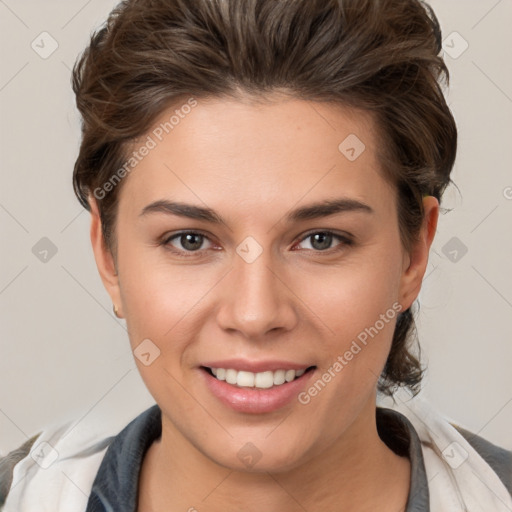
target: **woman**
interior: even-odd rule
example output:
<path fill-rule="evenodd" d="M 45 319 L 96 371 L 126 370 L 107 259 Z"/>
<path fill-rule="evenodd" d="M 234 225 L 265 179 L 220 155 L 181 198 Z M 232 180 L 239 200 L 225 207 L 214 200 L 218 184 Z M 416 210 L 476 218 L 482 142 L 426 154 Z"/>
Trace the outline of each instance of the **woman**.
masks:
<path fill-rule="evenodd" d="M 443 420 L 418 399 L 376 408 L 377 392 L 394 397 L 399 387 L 418 393 L 423 370 L 411 347 L 414 325 L 412 308 L 420 289 L 438 219 L 439 203 L 455 160 L 457 130 L 439 84 L 449 76 L 440 54 L 441 33 L 433 11 L 418 0 L 243 0 L 128 0 L 120 4 L 76 64 L 72 80 L 83 122 L 82 142 L 74 173 L 75 194 L 91 214 L 91 241 L 100 274 L 117 316 L 125 319 L 137 367 L 156 403 L 119 433 L 87 425 L 46 430 L 4 460 L 6 510 L 167 511 L 285 510 L 404 511 L 512 510 L 511 453 Z"/>

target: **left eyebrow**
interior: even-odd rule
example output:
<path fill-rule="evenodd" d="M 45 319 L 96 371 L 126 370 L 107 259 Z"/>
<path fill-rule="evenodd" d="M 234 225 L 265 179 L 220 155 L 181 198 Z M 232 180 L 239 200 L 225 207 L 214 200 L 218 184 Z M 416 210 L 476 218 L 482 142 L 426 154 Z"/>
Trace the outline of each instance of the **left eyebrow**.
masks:
<path fill-rule="evenodd" d="M 340 199 L 329 200 L 316 203 L 299 208 L 290 212 L 285 218 L 288 223 L 320 218 L 340 213 L 349 212 L 360 212 L 373 214 L 374 210 L 368 205 L 358 200 L 347 198 L 338 198 Z"/>

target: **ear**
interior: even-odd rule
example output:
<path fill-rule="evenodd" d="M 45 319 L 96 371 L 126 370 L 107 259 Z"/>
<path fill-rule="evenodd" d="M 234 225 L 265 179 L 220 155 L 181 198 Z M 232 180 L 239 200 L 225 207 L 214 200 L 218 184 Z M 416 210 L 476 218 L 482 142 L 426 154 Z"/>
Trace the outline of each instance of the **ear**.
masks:
<path fill-rule="evenodd" d="M 424 216 L 424 220 L 417 240 L 412 247 L 404 263 L 404 270 L 401 281 L 400 290 L 400 301 L 404 311 L 410 307 L 419 294 L 428 262 L 429 251 L 433 241 L 436 231 L 439 213 L 439 202 L 435 197 L 431 196 L 423 197 Z"/>
<path fill-rule="evenodd" d="M 91 216 L 90 237 L 93 251 L 97 267 L 104 286 L 110 297 L 114 306 L 117 308 L 117 317 L 123 317 L 118 274 L 116 268 L 115 259 L 111 251 L 106 245 L 102 230 L 102 224 L 97 203 L 94 197 L 89 197 L 89 202 L 91 209 Z"/>

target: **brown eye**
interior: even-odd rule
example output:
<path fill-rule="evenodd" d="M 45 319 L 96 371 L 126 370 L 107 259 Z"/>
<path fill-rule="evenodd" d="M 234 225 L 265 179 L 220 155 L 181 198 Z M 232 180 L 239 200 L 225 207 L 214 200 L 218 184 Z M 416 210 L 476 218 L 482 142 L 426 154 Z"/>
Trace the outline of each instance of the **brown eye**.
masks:
<path fill-rule="evenodd" d="M 352 241 L 349 237 L 336 234 L 329 231 L 318 231 L 306 235 L 302 240 L 299 245 L 304 243 L 309 240 L 309 247 L 302 247 L 308 250 L 312 250 L 318 252 L 326 251 L 333 248 L 339 248 L 341 249 L 345 246 L 352 245 Z M 334 240 L 338 240 L 337 244 L 333 246 Z"/>
<path fill-rule="evenodd" d="M 183 253 L 200 252 L 201 250 L 205 250 L 204 243 L 208 238 L 203 234 L 195 232 L 179 232 L 167 237 L 162 241 L 162 245 L 176 253 Z"/>
<path fill-rule="evenodd" d="M 323 250 L 329 249 L 332 243 L 333 239 L 332 234 L 326 233 L 317 233 L 310 236 L 312 248 L 322 251 Z"/>
<path fill-rule="evenodd" d="M 183 234 L 179 236 L 179 240 L 183 248 L 189 251 L 195 251 L 200 249 L 203 243 L 204 238 L 203 235 L 190 233 L 188 234 Z"/>

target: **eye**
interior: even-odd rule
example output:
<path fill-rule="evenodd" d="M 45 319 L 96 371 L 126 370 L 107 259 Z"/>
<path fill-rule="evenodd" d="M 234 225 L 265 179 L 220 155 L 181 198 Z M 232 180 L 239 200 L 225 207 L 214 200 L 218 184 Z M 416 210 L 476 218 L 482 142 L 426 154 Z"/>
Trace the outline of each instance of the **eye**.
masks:
<path fill-rule="evenodd" d="M 176 253 L 185 253 L 184 256 L 188 253 L 195 252 L 199 252 L 206 249 L 203 245 L 205 241 L 210 240 L 204 235 L 197 232 L 180 232 L 167 237 L 161 242 L 162 245 Z"/>
<path fill-rule="evenodd" d="M 352 245 L 353 241 L 347 236 L 339 235 L 330 231 L 318 231 L 306 235 L 298 245 L 302 244 L 306 241 L 310 240 L 309 247 L 304 247 L 308 250 L 313 250 L 317 252 L 326 251 L 332 248 L 333 241 L 338 240 L 339 242 L 334 248 L 336 251 L 338 247 L 340 251 L 342 249 L 348 245 Z"/>
<path fill-rule="evenodd" d="M 191 231 L 184 231 L 165 236 L 160 243 L 166 249 L 181 257 L 189 257 L 199 255 L 208 249 L 214 248 L 214 245 L 207 236 L 199 232 Z M 316 252 L 334 252 L 354 244 L 352 238 L 348 235 L 342 235 L 329 231 L 317 231 L 307 234 L 295 247 L 300 247 L 300 245 L 306 244 L 306 247 L 301 248 Z M 333 247 L 334 241 L 339 242 Z M 209 245 L 204 247 L 206 241 Z"/>

